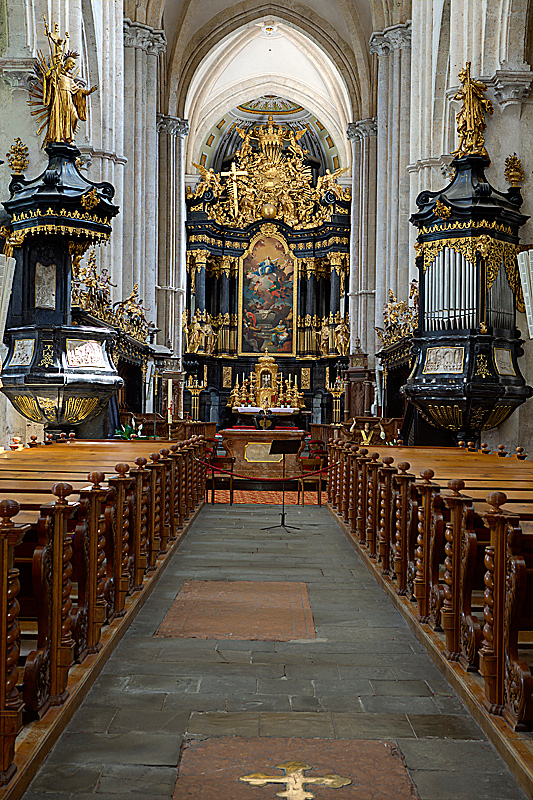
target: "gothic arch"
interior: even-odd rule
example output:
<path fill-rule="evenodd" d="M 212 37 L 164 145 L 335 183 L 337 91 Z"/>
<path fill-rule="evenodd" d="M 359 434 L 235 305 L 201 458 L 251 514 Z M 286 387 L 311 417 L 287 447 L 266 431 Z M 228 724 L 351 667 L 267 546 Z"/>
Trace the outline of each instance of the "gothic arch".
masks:
<path fill-rule="evenodd" d="M 190 85 L 184 112 L 191 125 L 191 134 L 188 140 L 187 169 L 191 171 L 193 161 L 198 160 L 198 148 L 208 132 L 230 109 L 266 94 L 281 95 L 308 109 L 327 127 L 345 166 L 351 162 L 351 153 L 345 133 L 347 125 L 351 120 L 350 100 L 339 74 L 322 50 L 313 43 L 303 46 L 301 36 L 292 28 L 280 24 L 280 30 L 286 43 L 305 56 L 309 63 L 309 74 L 319 74 L 322 87 L 314 88 L 311 82 L 307 85 L 301 79 L 283 71 L 243 77 L 236 76 L 222 88 L 214 88 L 234 59 L 253 47 L 258 35 L 256 26 L 248 26 L 235 32 L 211 51 L 198 68 Z"/>
<path fill-rule="evenodd" d="M 279 90 L 279 83 L 275 82 L 272 76 L 267 75 L 260 83 L 253 79 L 244 82 L 238 91 L 229 88 L 219 104 L 210 108 L 208 113 L 199 122 L 197 126 L 192 126 L 193 134 L 189 136 L 187 143 L 186 166 L 186 172 L 193 172 L 192 162 L 199 159 L 199 148 L 205 140 L 207 134 L 214 124 L 220 120 L 231 108 L 251 101 L 262 95 L 270 94 L 275 95 Z M 339 152 L 342 156 L 342 166 L 349 166 L 351 159 L 350 146 L 344 130 L 340 128 L 336 119 L 328 114 L 320 105 L 309 101 L 309 96 L 303 93 L 296 82 L 291 86 L 287 87 L 286 97 L 296 103 L 302 105 L 310 111 L 325 125 L 332 137 Z"/>
<path fill-rule="evenodd" d="M 342 77 L 349 95 L 354 119 L 370 115 L 371 91 L 369 58 L 357 62 L 331 25 L 305 6 L 295 3 L 289 9 L 280 2 L 263 2 L 258 4 L 253 0 L 245 0 L 245 2 L 227 9 L 213 18 L 194 35 L 182 50 L 182 39 L 178 35 L 171 54 L 168 73 L 168 113 L 177 116 L 183 116 L 188 90 L 196 72 L 205 57 L 223 40 L 235 31 L 266 17 L 276 17 L 287 25 L 299 30 L 329 56 Z M 181 30 L 186 37 L 188 25 L 185 19 Z"/>

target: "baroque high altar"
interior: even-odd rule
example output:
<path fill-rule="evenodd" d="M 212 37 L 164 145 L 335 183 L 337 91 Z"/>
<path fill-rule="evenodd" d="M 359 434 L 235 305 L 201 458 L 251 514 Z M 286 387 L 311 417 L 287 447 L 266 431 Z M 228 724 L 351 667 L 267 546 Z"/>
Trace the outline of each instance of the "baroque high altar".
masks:
<path fill-rule="evenodd" d="M 218 173 L 199 164 L 201 178 L 195 190 L 187 190 L 187 312 L 183 321 L 185 348 L 184 368 L 206 389 L 200 399 L 200 418 L 221 423 L 229 420 L 235 387 L 253 373 L 260 357 L 270 353 L 278 365 L 280 380 L 290 381 L 303 397 L 303 403 L 316 422 L 329 422 L 331 400 L 327 388 L 346 366 L 349 349 L 348 306 L 350 213 L 351 193 L 336 182 L 339 175 L 346 170 L 326 171 L 315 180 L 299 140 L 305 132 L 275 124 L 271 115 L 266 124 L 237 130 L 242 141 L 228 169 Z"/>

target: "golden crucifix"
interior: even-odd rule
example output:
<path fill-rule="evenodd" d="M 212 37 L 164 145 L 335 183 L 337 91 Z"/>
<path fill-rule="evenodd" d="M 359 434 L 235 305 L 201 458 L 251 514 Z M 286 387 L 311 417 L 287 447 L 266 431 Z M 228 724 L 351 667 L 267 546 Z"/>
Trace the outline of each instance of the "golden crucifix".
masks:
<path fill-rule="evenodd" d="M 332 788 L 339 788 L 350 785 L 353 781 L 349 778 L 344 778 L 337 774 L 329 774 L 319 777 L 305 776 L 304 772 L 312 768 L 311 766 L 299 761 L 280 763 L 275 768 L 285 771 L 285 776 L 273 776 L 262 773 L 255 773 L 238 778 L 241 782 L 248 782 L 251 786 L 263 787 L 270 783 L 285 785 L 286 791 L 277 792 L 275 796 L 289 800 L 313 800 L 314 794 L 305 790 L 305 785 L 320 785 Z"/>
<path fill-rule="evenodd" d="M 229 172 L 222 172 L 220 176 L 229 177 L 232 183 L 233 187 L 232 191 L 233 195 L 234 209 L 235 216 L 239 215 L 238 214 L 238 207 L 237 176 L 243 176 L 248 175 L 247 170 L 238 171 L 237 167 L 235 162 L 232 162 L 231 167 Z"/>

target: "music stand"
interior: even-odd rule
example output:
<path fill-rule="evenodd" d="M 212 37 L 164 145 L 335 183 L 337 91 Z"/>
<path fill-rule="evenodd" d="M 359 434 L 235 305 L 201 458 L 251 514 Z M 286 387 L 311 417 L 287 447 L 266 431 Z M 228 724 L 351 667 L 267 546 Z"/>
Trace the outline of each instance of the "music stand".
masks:
<path fill-rule="evenodd" d="M 301 440 L 293 439 L 280 439 L 272 441 L 270 449 L 269 455 L 277 455 L 282 454 L 282 460 L 283 464 L 282 469 L 282 502 L 281 523 L 277 525 L 269 526 L 261 530 L 267 530 L 279 528 L 299 530 L 299 527 L 288 525 L 285 522 L 285 505 L 284 501 L 285 485 L 285 458 L 286 454 L 297 454 L 301 446 Z"/>

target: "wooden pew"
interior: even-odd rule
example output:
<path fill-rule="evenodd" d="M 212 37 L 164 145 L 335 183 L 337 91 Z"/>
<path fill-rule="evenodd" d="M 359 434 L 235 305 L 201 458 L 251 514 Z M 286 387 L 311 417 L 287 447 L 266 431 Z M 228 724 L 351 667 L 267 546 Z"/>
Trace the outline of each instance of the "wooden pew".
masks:
<path fill-rule="evenodd" d="M 29 525 L 13 522 L 19 511 L 18 502 L 4 499 L 0 504 L 0 785 L 6 785 L 16 772 L 14 760 L 16 738 L 22 729 L 23 723 L 23 702 L 17 689 L 18 675 L 18 663 L 20 643 L 18 617 L 19 613 L 18 595 L 20 587 L 19 572 L 14 565 L 14 550 L 21 542 L 29 529 Z"/>
<path fill-rule="evenodd" d="M 342 518 L 350 534 L 376 564 L 385 580 L 396 581 L 395 591 L 416 601 L 416 619 L 443 633 L 445 657 L 470 671 L 481 670 L 485 679 L 487 706 L 491 713 L 501 714 L 517 730 L 532 726 L 531 672 L 527 663 L 518 659 L 518 631 L 533 631 L 533 464 L 524 461 L 521 452 L 513 459 L 473 449 L 458 452 L 449 449 L 397 448 L 379 448 L 373 453 L 354 452 L 351 445 L 330 441 L 330 463 L 338 464 L 330 473 L 330 503 Z M 485 502 L 487 490 L 502 485 L 511 487 L 509 511 L 500 513 L 498 507 L 508 499 L 501 493 L 491 493 Z M 514 575 L 508 573 L 513 563 L 517 578 L 514 599 L 509 601 Z M 508 549 L 499 541 L 499 554 L 493 542 L 507 536 Z M 456 477 L 463 463 L 467 480 Z M 394 455 L 411 458 L 394 465 Z M 507 534 L 497 533 L 503 526 L 502 519 L 507 520 Z M 496 647 L 493 641 L 497 630 L 501 636 Z M 501 590 L 504 569 L 506 591 Z M 497 578 L 501 589 L 492 588 Z M 422 478 L 416 480 L 414 466 Z M 516 609 L 520 607 L 527 609 L 519 615 Z"/>
<path fill-rule="evenodd" d="M 205 470 L 199 463 L 204 454 L 204 439 L 197 436 L 154 452 L 154 442 L 81 443 L 64 437 L 61 443 L 45 447 L 35 447 L 0 455 L 0 641 L 0 735 L 1 751 L 0 784 L 8 782 L 16 771 L 13 762 L 15 741 L 24 721 L 43 716 L 51 705 L 62 705 L 68 697 L 67 682 L 72 664 L 99 650 L 102 625 L 118 620 L 126 611 L 126 596 L 142 589 L 145 575 L 155 570 L 168 547 L 205 495 Z M 29 652 L 21 655 L 19 649 L 20 621 L 33 638 Z M 16 689 L 19 655 L 23 690 Z M 53 484 L 54 502 L 49 502 L 51 478 L 66 478 Z M 8 496 L 11 491 L 20 504 Z"/>
<path fill-rule="evenodd" d="M 483 638 L 480 650 L 480 670 L 485 682 L 485 706 L 492 714 L 500 714 L 516 730 L 529 730 L 533 723 L 533 681 L 530 665 L 519 657 L 518 639 L 521 630 L 533 630 L 533 531 L 529 525 L 529 534 L 523 530 L 518 516 L 500 509 L 507 499 L 503 492 L 493 492 L 487 498 L 489 509 L 484 516 L 490 535 L 490 543 L 486 549 L 484 562 L 486 569 Z"/>

